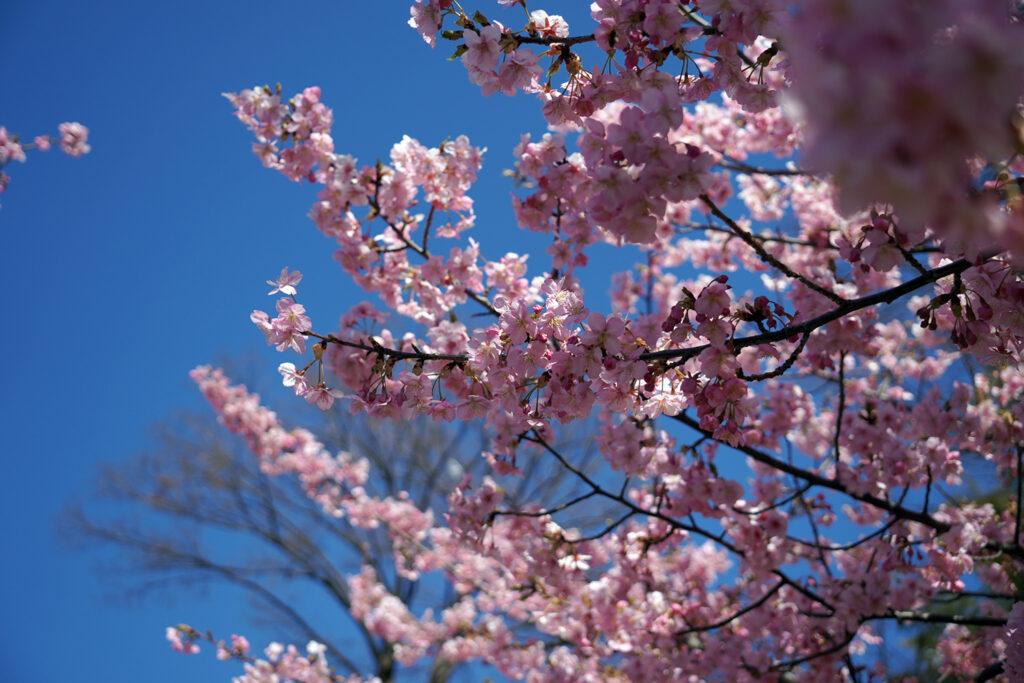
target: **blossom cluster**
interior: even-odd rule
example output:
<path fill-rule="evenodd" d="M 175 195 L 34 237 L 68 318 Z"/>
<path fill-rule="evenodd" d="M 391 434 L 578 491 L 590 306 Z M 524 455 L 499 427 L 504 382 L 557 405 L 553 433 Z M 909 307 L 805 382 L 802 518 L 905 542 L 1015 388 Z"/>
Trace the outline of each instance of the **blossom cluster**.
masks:
<path fill-rule="evenodd" d="M 335 258 L 352 280 L 401 319 L 363 302 L 343 312 L 334 330 L 315 326 L 297 296 L 301 274 L 286 269 L 272 282 L 277 315 L 255 310 L 250 319 L 277 350 L 314 358 L 279 365 L 285 386 L 324 409 L 343 396 L 352 408 L 385 419 L 483 420 L 493 437 L 483 456 L 491 473 L 456 486 L 442 522 L 403 495 L 375 499 L 361 487 L 373 473 L 346 453 L 332 458 L 308 431 L 286 429 L 255 398 L 209 367 L 192 374 L 228 428 L 243 435 L 269 474 L 295 473 L 324 511 L 364 529 L 381 524 L 392 543 L 394 572 L 411 581 L 442 574 L 459 597 L 437 614 L 418 615 L 367 566 L 349 581 L 352 615 L 407 667 L 424 658 L 486 662 L 511 677 L 541 680 L 779 680 L 790 674 L 810 680 L 857 679 L 856 657 L 879 642 L 875 621 L 948 623 L 938 654 L 948 675 L 973 676 L 993 661 L 1019 675 L 1020 577 L 1024 567 L 1019 490 L 1024 449 L 1024 314 L 1022 156 L 1020 19 L 1004 3 L 904 2 L 891 22 L 879 2 L 707 1 L 695 8 L 668 0 L 597 0 L 591 7 L 594 31 L 573 36 L 565 19 L 534 9 L 521 29 L 445 0 L 419 0 L 409 21 L 431 46 L 447 39 L 483 94 L 533 92 L 552 130 L 538 139 L 525 135 L 515 150 L 516 222 L 548 243 L 545 254 L 486 255 L 486 245 L 468 236 L 476 221 L 470 194 L 485 152 L 460 136 L 432 148 L 406 136 L 391 148 L 387 163 L 363 164 L 334 148 L 334 114 L 313 86 L 285 101 L 279 88 L 260 87 L 225 95 L 256 138 L 253 149 L 265 166 L 318 190 L 309 217 L 336 246 Z M 618 522 L 572 531 L 558 522 L 584 499 L 508 504 L 501 481 L 522 475 L 516 457 L 536 448 L 590 493 L 622 510 Z M 557 426 L 592 419 L 598 424 L 591 448 L 604 459 L 605 472 L 592 478 L 552 443 Z M 597 310 L 578 277 L 604 253 L 597 245 L 611 245 L 636 264 L 613 263 L 609 310 Z M 981 503 L 953 495 L 976 462 L 983 462 L 1006 494 Z M 929 611 L 938 600 L 964 605 L 980 595 L 977 613 L 952 616 Z M 515 623 L 557 640 L 556 648 L 515 634 Z M 596 47 L 604 66 L 586 67 L 587 47 Z"/>
<path fill-rule="evenodd" d="M 26 162 L 25 151 L 33 149 L 41 151 L 49 151 L 52 141 L 50 136 L 36 136 L 31 143 L 21 143 L 18 135 L 11 134 L 4 126 L 0 126 L 0 170 L 10 161 Z M 58 143 L 63 152 L 72 157 L 79 157 L 89 152 L 91 148 L 87 143 L 89 130 L 78 122 L 64 122 L 57 127 L 60 135 Z M 0 193 L 5 191 L 10 181 L 10 176 L 0 171 Z"/>

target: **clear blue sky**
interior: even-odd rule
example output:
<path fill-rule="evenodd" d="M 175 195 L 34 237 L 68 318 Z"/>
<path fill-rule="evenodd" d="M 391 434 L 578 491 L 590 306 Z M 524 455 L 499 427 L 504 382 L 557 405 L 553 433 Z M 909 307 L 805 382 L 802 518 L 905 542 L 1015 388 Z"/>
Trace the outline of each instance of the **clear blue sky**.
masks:
<path fill-rule="evenodd" d="M 173 654 L 163 637 L 164 626 L 182 621 L 226 635 L 234 630 L 252 634 L 254 647 L 266 631 L 244 627 L 245 602 L 227 592 L 200 599 L 190 593 L 132 608 L 108 603 L 90 557 L 65 549 L 54 534 L 55 519 L 70 500 L 87 493 L 100 463 L 124 461 L 146 444 L 146 428 L 177 408 L 203 405 L 187 378 L 188 369 L 231 352 L 241 354 L 262 347 L 262 338 L 247 319 L 252 307 L 272 305 L 263 283 L 287 264 L 306 273 L 302 301 L 327 325 L 359 298 L 331 258 L 332 247 L 305 218 L 314 193 L 262 168 L 249 149 L 252 140 L 219 93 L 279 81 L 288 94 L 317 83 L 336 115 L 335 146 L 370 164 L 406 133 L 431 146 L 458 133 L 489 149 L 476 196 L 480 218 L 475 234 L 490 255 L 526 248 L 508 205 L 509 182 L 501 176 L 521 132 L 543 133 L 544 125 L 532 97 L 482 99 L 460 65 L 446 62 L 451 43 L 432 52 L 407 25 L 408 1 L 205 2 L 143 3 L 114 0 L 95 3 L 7 0 L 0 14 L 0 123 L 25 138 L 51 133 L 62 120 L 77 120 L 90 127 L 92 153 L 76 161 L 55 151 L 30 153 L 27 164 L 10 164 L 11 186 L 0 199 L 0 245 L 7 305 L 1 343 L 6 370 L 0 407 L 4 438 L 4 481 L 0 504 L 5 542 L 0 572 L 0 680 L 13 683 L 96 680 L 108 682 L 228 680 L 240 669 L 215 660 L 209 648 L 197 658 Z M 570 18 L 584 16 L 587 2 L 546 2 L 546 8 Z M 519 25 L 523 13 L 480 0 L 481 10 Z M 263 350 L 270 368 L 279 358 Z M 534 272 L 545 266 L 535 255 Z"/>

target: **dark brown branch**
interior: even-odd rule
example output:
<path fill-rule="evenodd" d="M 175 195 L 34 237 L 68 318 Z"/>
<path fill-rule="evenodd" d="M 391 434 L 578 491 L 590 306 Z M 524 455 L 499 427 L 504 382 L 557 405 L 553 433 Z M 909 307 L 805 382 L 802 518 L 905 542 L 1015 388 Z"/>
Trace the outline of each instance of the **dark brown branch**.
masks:
<path fill-rule="evenodd" d="M 922 275 L 896 286 L 854 299 L 846 300 L 835 308 L 814 318 L 773 331 L 731 340 L 731 346 L 735 351 L 752 346 L 784 340 L 816 329 L 856 311 L 883 303 L 890 303 L 922 287 L 954 274 L 961 273 L 975 264 L 964 259 L 959 260 L 930 270 L 926 275 Z M 680 349 L 666 349 L 644 353 L 638 357 L 642 360 L 663 360 L 678 359 L 685 361 L 695 357 L 711 345 L 709 343 L 697 346 Z M 979 263 L 989 259 L 1002 251 L 988 251 L 979 256 Z"/>
<path fill-rule="evenodd" d="M 951 530 L 951 525 L 939 521 L 927 514 L 906 508 L 898 504 L 870 494 L 861 494 L 851 491 L 839 481 L 827 478 L 814 472 L 797 467 L 747 445 L 735 445 L 725 444 L 757 461 L 774 469 L 799 478 L 811 484 L 836 491 L 856 500 L 886 511 L 903 520 L 916 522 L 932 529 L 941 534 Z M 991 542 L 984 546 L 985 550 L 996 553 L 1003 553 L 1024 563 L 1024 550 L 1017 544 L 1000 544 Z M 699 423 L 683 413 L 671 417 L 715 441 L 723 442 L 713 437 L 712 433 L 700 427 Z"/>
<path fill-rule="evenodd" d="M 594 34 L 590 34 L 581 36 L 563 37 L 520 36 L 518 35 L 512 35 L 519 44 L 558 45 L 570 46 L 590 42 L 595 42 L 596 39 Z"/>
<path fill-rule="evenodd" d="M 707 539 L 724 548 L 738 557 L 745 558 L 746 554 L 734 545 L 725 540 L 723 536 L 713 534 L 695 524 L 686 524 L 657 510 L 646 509 L 634 503 L 622 494 L 617 495 L 604 489 L 573 465 L 556 449 L 549 444 L 537 431 L 533 431 L 519 436 L 522 440 L 537 444 L 554 456 L 560 464 L 574 474 L 598 495 L 614 501 L 629 509 L 631 514 L 638 514 L 664 522 L 674 529 L 686 531 Z M 779 569 L 774 569 L 771 573 L 779 578 L 784 583 L 814 602 L 822 605 L 831 612 L 836 611 L 827 601 L 809 589 L 800 585 Z"/>
<path fill-rule="evenodd" d="M 700 199 L 718 219 L 724 222 L 732 231 L 736 235 L 755 251 L 760 259 L 767 264 L 772 266 L 790 278 L 798 281 L 817 293 L 840 305 L 844 304 L 847 300 L 834 292 L 814 282 L 805 276 L 794 271 L 788 266 L 767 252 L 757 239 L 750 233 L 737 224 L 734 220 L 723 212 L 719 208 L 706 194 L 701 194 Z"/>
<path fill-rule="evenodd" d="M 755 234 L 751 233 L 753 238 L 763 243 L 775 243 L 806 247 L 817 249 L 825 249 L 833 251 L 840 251 L 837 246 L 830 244 L 820 244 L 807 240 L 784 236 L 777 233 L 775 235 Z M 733 234 L 731 230 L 715 225 L 689 221 L 689 222 L 677 224 L 676 233 L 683 235 L 695 231 L 714 232 L 732 236 Z"/>
<path fill-rule="evenodd" d="M 892 611 L 879 615 L 867 617 L 862 621 L 890 619 L 926 623 L 939 623 L 972 626 L 995 627 L 1005 626 L 1007 622 L 1006 618 L 993 617 L 977 615 L 941 614 L 925 612 L 899 611 Z"/>
<path fill-rule="evenodd" d="M 840 445 L 839 441 L 846 400 L 845 393 L 845 360 L 847 352 L 845 350 L 840 353 L 838 371 L 838 393 L 835 430 L 833 436 L 833 451 L 832 455 L 839 463 L 840 455 Z"/>
<path fill-rule="evenodd" d="M 372 345 L 340 339 L 331 335 L 326 336 L 307 330 L 303 335 L 317 338 L 323 341 L 336 344 L 342 346 L 360 349 L 386 357 L 402 360 L 443 360 L 455 362 L 465 362 L 468 357 L 464 355 L 442 354 L 419 352 L 407 352 L 376 345 Z"/>
<path fill-rule="evenodd" d="M 780 376 L 790 369 L 802 352 L 811 333 L 809 331 L 802 334 L 798 345 L 786 360 L 774 370 L 752 375 L 745 375 L 741 370 L 737 374 L 738 378 L 748 381 L 759 381 Z"/>
<path fill-rule="evenodd" d="M 903 519 L 917 522 L 943 533 L 951 529 L 950 525 L 940 522 L 929 516 L 903 507 L 869 494 L 858 494 L 848 490 L 843 484 L 808 470 L 797 467 L 752 447 L 744 445 L 731 446 L 755 460 L 776 470 L 794 476 L 811 484 L 837 491 L 860 501 L 885 510 Z M 709 438 L 714 438 L 711 433 L 701 428 L 699 423 L 681 412 L 673 418 Z"/>
<path fill-rule="evenodd" d="M 713 623 L 704 625 L 691 627 L 675 632 L 674 635 L 677 639 L 688 634 L 715 630 L 727 625 L 739 617 L 756 609 L 765 603 L 785 585 L 785 581 L 779 581 L 761 597 L 743 608 L 725 618 Z"/>
<path fill-rule="evenodd" d="M 596 491 L 592 491 L 582 494 L 567 502 L 557 506 L 537 511 L 497 510 L 492 513 L 492 516 L 510 516 L 533 517 L 541 517 L 550 515 L 566 509 L 578 503 L 588 499 L 596 495 Z"/>
<path fill-rule="evenodd" d="M 853 549 L 882 535 L 900 521 L 896 518 L 891 518 L 886 524 L 873 532 L 856 541 L 841 545 L 823 545 L 819 541 L 811 542 L 787 535 L 787 540 L 809 548 L 818 549 L 825 552 L 834 552 L 847 551 Z"/>
<path fill-rule="evenodd" d="M 934 598 L 935 601 L 947 603 L 966 598 L 982 598 L 998 600 L 1006 600 L 1017 601 L 1023 599 L 1024 595 L 1007 594 L 987 591 L 962 591 L 958 592 L 946 591 L 940 591 L 939 595 L 943 597 Z"/>
<path fill-rule="evenodd" d="M 890 303 L 926 285 L 948 276 L 961 273 L 974 264 L 964 259 L 933 269 L 925 274 L 896 286 L 855 299 L 845 300 L 833 310 L 811 319 L 772 331 L 735 339 L 730 342 L 734 352 L 747 347 L 775 342 L 811 332 L 827 324 L 859 310 L 883 303 Z M 445 354 L 402 351 L 385 347 L 338 339 L 332 335 L 325 336 L 308 330 L 302 334 L 327 342 L 358 349 L 401 360 L 443 360 L 458 363 L 467 361 L 468 357 L 463 354 Z M 677 359 L 675 366 L 697 356 L 711 344 L 705 344 L 679 349 L 666 349 L 639 354 L 638 359 L 647 361 Z M 468 296 L 478 301 L 490 310 L 495 310 L 485 298 L 467 291 Z M 988 260 L 1001 251 L 988 251 L 979 256 L 979 262 Z"/>
<path fill-rule="evenodd" d="M 982 683 L 991 680 L 1004 673 L 1004 667 L 1002 662 L 997 662 L 990 665 L 980 672 L 975 679 L 975 683 Z"/>
<path fill-rule="evenodd" d="M 803 663 L 839 652 L 846 648 L 856 635 L 856 631 L 849 633 L 842 639 L 831 646 L 798 658 L 775 663 L 771 668 L 775 670 L 790 670 Z"/>
<path fill-rule="evenodd" d="M 1024 494 L 1024 483 L 1022 483 L 1022 465 L 1024 465 L 1024 446 L 1018 444 L 1016 447 L 1016 464 L 1017 468 L 1016 477 L 1016 490 L 1017 506 L 1015 518 L 1015 525 L 1013 543 L 1019 546 L 1021 541 L 1020 537 L 1022 522 L 1022 507 L 1024 507 L 1024 497 L 1021 496 Z"/>
<path fill-rule="evenodd" d="M 806 247 L 821 250 L 839 251 L 839 247 L 829 243 L 821 243 L 808 240 L 785 236 L 778 233 L 774 235 L 756 234 L 751 233 L 754 238 L 763 243 L 775 243 Z M 684 223 L 677 224 L 677 233 L 682 234 L 692 231 L 707 231 L 733 235 L 731 230 L 714 225 L 691 221 Z M 923 242 L 917 246 L 905 250 L 908 255 L 936 253 L 940 250 L 936 247 Z"/>
<path fill-rule="evenodd" d="M 812 176 L 816 174 L 807 170 L 797 169 L 767 169 L 746 164 L 732 159 L 727 158 L 717 163 L 720 167 L 753 175 L 780 176 Z"/>

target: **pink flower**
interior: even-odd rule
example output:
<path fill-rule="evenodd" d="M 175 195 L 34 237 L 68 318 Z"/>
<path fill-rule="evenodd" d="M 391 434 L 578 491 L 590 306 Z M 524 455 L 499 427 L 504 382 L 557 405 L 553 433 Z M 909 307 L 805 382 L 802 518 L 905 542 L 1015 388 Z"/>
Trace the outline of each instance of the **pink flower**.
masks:
<path fill-rule="evenodd" d="M 530 13 L 530 21 L 541 36 L 550 38 L 559 37 L 567 37 L 569 34 L 569 27 L 566 21 L 559 15 L 549 15 L 543 10 L 535 10 Z"/>
<path fill-rule="evenodd" d="M 228 660 L 233 656 L 245 655 L 250 650 L 250 645 L 245 637 L 231 634 L 231 644 L 230 648 L 221 640 L 217 646 L 217 658 L 221 660 Z"/>
<path fill-rule="evenodd" d="M 0 125 L 0 165 L 12 160 L 23 162 L 25 161 L 25 156 L 23 148 L 16 140 L 17 136 L 11 137 L 6 129 Z"/>
<path fill-rule="evenodd" d="M 297 292 L 295 286 L 302 280 L 302 275 L 300 271 L 295 271 L 290 273 L 286 266 L 281 272 L 276 281 L 267 281 L 267 283 L 275 287 L 267 295 L 273 295 L 279 292 L 291 296 L 295 296 Z"/>
<path fill-rule="evenodd" d="M 479 33 L 471 30 L 466 31 L 464 37 L 468 51 L 462 56 L 462 61 L 467 67 L 485 71 L 492 71 L 498 66 L 501 49 L 499 44 L 501 33 L 499 25 L 491 24 L 480 29 Z"/>
<path fill-rule="evenodd" d="M 517 89 L 530 90 L 543 71 L 539 64 L 537 55 L 534 51 L 524 48 L 519 48 L 505 59 L 498 71 L 498 88 L 506 95 L 510 96 L 514 95 Z M 484 87 L 484 94 L 489 95 L 488 88 Z"/>
<path fill-rule="evenodd" d="M 695 312 L 707 318 L 716 318 L 728 313 L 731 301 L 728 291 L 730 287 L 722 281 L 713 281 L 699 294 L 694 307 Z"/>
<path fill-rule="evenodd" d="M 197 654 L 200 650 L 199 646 L 190 639 L 186 641 L 181 640 L 183 634 L 180 628 L 176 627 L 167 627 L 165 635 L 171 645 L 172 649 L 186 655 Z"/>
<path fill-rule="evenodd" d="M 407 24 L 417 30 L 423 38 L 432 48 L 436 46 L 436 35 L 442 25 L 441 11 L 443 3 L 439 0 L 416 0 L 416 4 L 410 8 L 411 17 Z"/>
<path fill-rule="evenodd" d="M 573 553 L 558 559 L 558 565 L 563 569 L 570 572 L 576 570 L 585 571 L 590 568 L 589 560 L 593 557 L 590 555 Z"/>
<path fill-rule="evenodd" d="M 238 93 L 223 93 L 224 97 L 228 99 L 236 108 L 235 116 L 255 132 L 260 143 L 267 143 L 279 137 L 281 133 L 280 127 L 283 119 L 288 113 L 288 107 L 282 102 L 279 94 L 274 94 L 269 88 L 263 87 L 251 88 Z"/>
<path fill-rule="evenodd" d="M 333 112 L 320 101 L 321 89 L 317 86 L 305 88 L 302 93 L 298 94 L 292 98 L 293 111 L 284 126 L 285 130 L 302 140 L 311 139 L 314 134 L 327 135 L 333 124 Z"/>
<path fill-rule="evenodd" d="M 315 403 L 323 410 L 327 410 L 332 406 L 335 399 L 344 397 L 344 392 L 334 389 L 329 389 L 325 384 L 321 384 L 307 391 L 304 395 L 305 399 L 311 403 Z"/>
<path fill-rule="evenodd" d="M 263 332 L 268 336 L 268 344 L 273 330 L 269 316 L 265 311 L 254 310 L 250 316 L 250 320 Z"/>
<path fill-rule="evenodd" d="M 278 350 L 282 351 L 287 348 L 291 347 L 299 353 L 305 353 L 305 337 L 303 333 L 311 329 L 311 321 L 305 314 L 305 307 L 287 298 L 281 298 L 277 302 L 278 317 L 271 321 L 274 337 L 272 341 L 268 336 L 268 342 L 277 344 Z"/>
<path fill-rule="evenodd" d="M 433 345 L 443 354 L 457 354 L 463 352 L 469 339 L 465 326 L 461 323 L 444 320 L 435 327 L 427 331 Z"/>
<path fill-rule="evenodd" d="M 619 316 L 611 316 L 607 318 L 601 313 L 595 311 L 587 318 L 588 331 L 584 332 L 580 339 L 582 343 L 589 346 L 602 347 L 608 355 L 615 355 L 621 352 L 621 343 L 619 338 L 625 331 L 625 323 Z"/>
<path fill-rule="evenodd" d="M 61 135 L 60 145 L 63 151 L 70 156 L 75 157 L 79 157 L 89 152 L 91 147 L 86 143 L 89 131 L 86 127 L 77 122 L 66 122 L 59 125 L 58 129 Z"/>
<path fill-rule="evenodd" d="M 286 362 L 280 364 L 278 370 L 283 378 L 283 385 L 287 387 L 294 387 L 295 395 L 302 395 L 309 389 L 304 375 L 298 371 L 293 363 Z"/>
<path fill-rule="evenodd" d="M 675 40 L 681 27 L 682 19 L 677 3 L 671 0 L 662 0 L 660 4 L 652 2 L 646 8 L 643 28 L 649 35 L 653 43 L 670 43 Z"/>
<path fill-rule="evenodd" d="M 739 364 L 731 350 L 724 346 L 710 345 L 699 354 L 698 359 L 702 372 L 709 377 L 718 377 L 723 379 L 735 377 Z"/>
<path fill-rule="evenodd" d="M 244 654 L 250 650 L 250 645 L 247 639 L 243 636 L 232 634 L 231 636 L 232 650 L 239 653 Z"/>

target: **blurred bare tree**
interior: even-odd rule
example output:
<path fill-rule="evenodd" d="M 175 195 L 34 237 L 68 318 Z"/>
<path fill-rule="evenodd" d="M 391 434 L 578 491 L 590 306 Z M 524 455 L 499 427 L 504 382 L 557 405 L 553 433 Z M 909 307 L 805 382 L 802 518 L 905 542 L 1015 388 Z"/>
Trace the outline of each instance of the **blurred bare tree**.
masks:
<path fill-rule="evenodd" d="M 372 634 L 349 614 L 350 600 L 345 576 L 358 573 L 363 564 L 371 565 L 390 591 L 408 605 L 441 611 L 457 597 L 443 580 L 403 580 L 390 568 L 391 546 L 384 530 L 366 530 L 328 516 L 304 494 L 293 478 L 264 475 L 243 442 L 218 424 L 211 413 L 181 414 L 154 427 L 154 447 L 128 462 L 104 467 L 93 497 L 71 505 L 59 524 L 62 535 L 74 545 L 106 550 L 101 571 L 129 599 L 162 589 L 187 587 L 197 593 L 221 582 L 241 588 L 257 601 L 262 621 L 272 625 L 280 641 L 321 641 L 339 673 L 372 672 L 386 682 L 397 675 L 392 646 Z M 467 473 L 477 479 L 490 469 L 480 455 L 488 440 L 475 423 L 448 425 L 425 421 L 382 422 L 336 410 L 326 414 L 318 436 L 331 451 L 345 450 L 369 460 L 372 472 L 366 487 L 369 495 L 390 496 L 406 490 L 419 507 L 443 515 L 449 490 Z M 539 452 L 517 463 L 525 474 L 508 493 L 509 502 L 567 500 L 580 494 L 578 477 L 565 477 Z M 579 455 L 575 463 L 586 471 L 596 467 L 598 457 L 591 434 L 578 432 L 559 439 Z M 453 664 L 436 658 L 430 667 L 411 670 L 417 680 L 447 681 L 454 672 Z M 297 604 L 315 605 L 321 615 L 325 604 L 332 605 L 328 626 L 297 608 Z M 578 525 L 587 527 L 604 516 L 594 507 Z M 306 598 L 297 602 L 297 590 Z"/>

